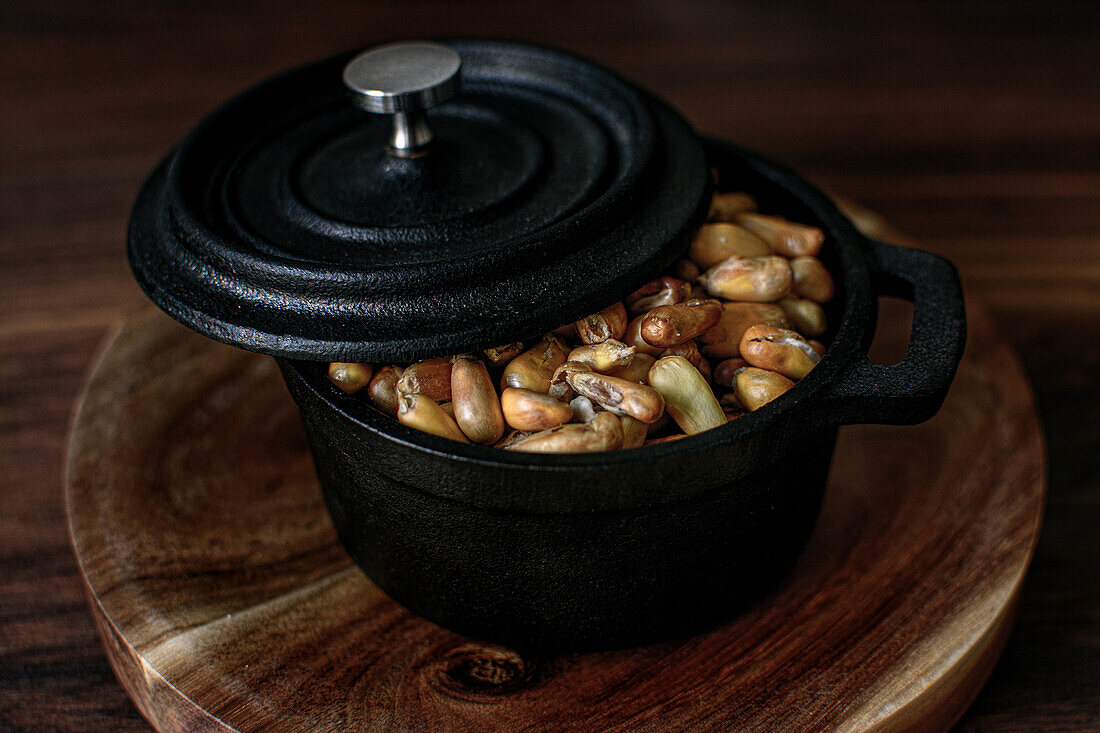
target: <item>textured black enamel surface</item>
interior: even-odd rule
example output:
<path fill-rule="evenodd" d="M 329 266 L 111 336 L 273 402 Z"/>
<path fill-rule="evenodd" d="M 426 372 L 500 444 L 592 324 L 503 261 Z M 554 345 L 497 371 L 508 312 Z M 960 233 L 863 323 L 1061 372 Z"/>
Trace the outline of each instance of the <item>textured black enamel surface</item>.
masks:
<path fill-rule="evenodd" d="M 819 510 L 838 425 L 856 422 L 915 423 L 936 413 L 950 385 L 966 336 L 961 288 L 953 266 L 936 256 L 865 240 L 825 197 L 787 169 L 720 141 L 702 146 L 676 113 L 600 68 L 555 52 L 491 42 L 455 42 L 464 59 L 464 92 L 430 112 L 438 137 L 430 156 L 403 161 L 383 154 L 388 123 L 355 111 L 340 87 L 340 70 L 350 54 L 303 67 L 252 89 L 211 115 L 151 177 L 135 205 L 128 244 L 135 275 L 152 299 L 183 323 L 222 341 L 275 355 L 304 421 L 332 521 L 352 557 L 382 589 L 430 620 L 479 637 L 530 648 L 610 648 L 688 633 L 724 619 L 780 581 L 804 547 Z M 534 336 L 617 300 L 663 269 L 684 250 L 707 208 L 710 165 L 717 169 L 719 188 L 751 192 L 765 212 L 820 226 L 827 235 L 822 259 L 837 279 L 837 295 L 829 307 L 828 351 L 816 368 L 782 398 L 723 427 L 672 443 L 594 455 L 530 455 L 453 442 L 409 429 L 334 387 L 324 375 L 327 360 L 406 361 Z M 866 359 L 880 294 L 903 296 L 914 302 L 913 334 L 905 359 L 887 368 Z"/>
<path fill-rule="evenodd" d="M 427 112 L 437 137 L 428 156 L 402 160 L 385 154 L 390 120 L 355 109 L 340 81 L 349 53 L 294 70 L 249 90 L 210 115 L 150 177 L 135 204 L 129 232 L 129 254 L 136 277 L 151 299 L 179 321 L 216 339 L 248 349 L 286 357 L 326 360 L 405 360 L 444 352 L 465 351 L 536 335 L 598 308 L 606 298 L 619 298 L 669 264 L 705 214 L 709 181 L 702 147 L 688 125 L 667 106 L 600 67 L 561 53 L 520 45 L 480 41 L 452 41 L 463 58 L 463 86 L 456 98 Z"/>
<path fill-rule="evenodd" d="M 363 398 L 343 394 L 327 381 L 322 363 L 279 360 L 291 394 L 300 406 L 325 498 L 342 541 L 360 566 L 389 594 L 432 621 L 485 638 L 520 645 L 568 648 L 613 647 L 687 633 L 728 616 L 779 581 L 803 547 L 818 512 L 837 425 L 860 422 L 912 424 L 934 415 L 945 397 L 962 352 L 966 329 L 961 288 L 953 266 L 932 254 L 866 241 L 825 197 L 787 169 L 725 143 L 710 142 L 707 149 L 722 188 L 752 192 L 764 210 L 823 227 L 827 237 L 823 258 L 836 277 L 838 292 L 829 309 L 828 351 L 817 367 L 782 398 L 723 427 L 668 444 L 592 455 L 530 455 L 456 443 L 413 431 L 369 407 Z M 914 300 L 913 336 L 905 359 L 890 367 L 875 366 L 865 355 L 873 333 L 878 295 L 896 295 Z"/>
<path fill-rule="evenodd" d="M 296 376 L 287 375 L 291 391 L 299 401 L 329 511 L 344 546 L 372 580 L 395 599 L 429 620 L 460 632 L 524 648 L 611 648 L 688 634 L 724 620 L 782 580 L 805 545 L 819 511 L 836 429 L 800 434 L 798 450 L 731 482 L 714 473 L 707 491 L 677 502 L 600 511 L 510 511 L 442 499 L 422 488 L 457 480 L 476 483 L 480 475 L 490 482 L 492 469 L 468 465 L 419 467 L 413 484 L 394 474 L 389 461 L 376 461 L 379 451 L 390 449 L 383 441 L 366 439 L 352 422 L 333 420 L 329 405 L 303 396 Z M 641 454 L 633 464 L 617 468 L 622 480 L 634 484 L 641 494 L 667 487 L 676 477 L 659 478 Z M 572 471 L 557 477 L 559 488 L 579 493 L 612 489 Z M 518 481 L 511 490 L 518 495 L 537 489 Z"/>

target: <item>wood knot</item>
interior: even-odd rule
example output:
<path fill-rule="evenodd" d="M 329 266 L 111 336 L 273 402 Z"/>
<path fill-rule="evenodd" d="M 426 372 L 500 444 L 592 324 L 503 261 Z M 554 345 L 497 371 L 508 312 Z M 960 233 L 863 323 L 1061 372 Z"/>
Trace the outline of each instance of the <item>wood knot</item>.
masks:
<path fill-rule="evenodd" d="M 451 695 L 465 699 L 487 702 L 530 686 L 536 679 L 536 666 L 512 650 L 506 648 L 481 644 L 465 644 L 449 651 L 440 660 L 433 676 L 437 684 Z"/>

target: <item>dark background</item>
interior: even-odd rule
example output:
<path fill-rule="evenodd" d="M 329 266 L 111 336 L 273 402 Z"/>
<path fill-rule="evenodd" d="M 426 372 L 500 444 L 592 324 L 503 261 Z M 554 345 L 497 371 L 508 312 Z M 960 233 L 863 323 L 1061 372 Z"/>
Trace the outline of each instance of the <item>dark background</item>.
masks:
<path fill-rule="evenodd" d="M 726 2 L 533 3 L 359 2 L 2 2 L 0 12 L 0 728 L 148 730 L 109 670 L 88 615 L 68 540 L 61 496 L 61 475 L 68 422 L 87 365 L 109 322 L 144 303 L 123 258 L 125 223 L 137 188 L 154 163 L 214 105 L 273 72 L 320 56 L 393 38 L 446 35 L 499 36 L 555 45 L 611 66 L 670 100 L 703 132 L 722 136 L 787 162 L 822 186 L 872 206 L 923 246 L 957 262 L 971 297 L 985 302 L 1024 363 L 1038 398 L 1050 459 L 1048 512 L 1012 638 L 989 683 L 958 727 L 964 731 L 1100 730 L 1100 427 L 1100 347 L 1100 3 Z"/>

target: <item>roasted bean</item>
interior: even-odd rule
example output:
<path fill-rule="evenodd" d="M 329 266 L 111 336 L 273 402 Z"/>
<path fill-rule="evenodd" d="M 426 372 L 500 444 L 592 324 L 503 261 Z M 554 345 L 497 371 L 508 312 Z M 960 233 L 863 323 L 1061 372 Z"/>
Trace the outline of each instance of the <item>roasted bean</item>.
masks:
<path fill-rule="evenodd" d="M 709 384 L 712 377 L 712 368 L 709 361 L 700 353 L 698 346 L 694 340 L 690 340 L 685 343 L 670 347 L 661 353 L 661 357 L 678 355 L 685 358 L 701 373 Z"/>
<path fill-rule="evenodd" d="M 567 350 L 561 339 L 548 333 L 533 346 L 512 360 L 505 368 L 501 378 L 501 389 L 508 387 L 521 388 L 543 393 L 548 391 L 550 380 L 556 368 L 566 361 Z"/>
<path fill-rule="evenodd" d="M 808 299 L 798 297 L 794 295 L 787 295 L 777 303 L 795 329 L 805 336 L 810 337 L 822 335 L 826 329 L 826 318 L 824 310 L 818 303 Z"/>
<path fill-rule="evenodd" d="M 686 434 L 675 434 L 673 435 L 664 436 L 659 438 L 649 439 L 644 442 L 644 446 L 658 445 L 664 443 L 673 442 L 688 437 Z"/>
<path fill-rule="evenodd" d="M 789 389 L 794 386 L 794 382 L 782 375 L 768 370 L 755 367 L 748 367 L 740 372 L 737 376 L 736 395 L 739 402 L 750 411 L 754 411 L 785 393 Z"/>
<path fill-rule="evenodd" d="M 686 300 L 691 290 L 691 284 L 670 276 L 664 276 L 646 284 L 627 297 L 624 302 L 631 313 L 645 313 L 659 306 L 676 304 Z"/>
<path fill-rule="evenodd" d="M 687 359 L 696 369 L 700 369 L 700 364 L 706 361 L 694 340 L 689 340 L 684 343 L 669 347 L 660 354 L 661 358 L 669 356 L 681 356 Z"/>
<path fill-rule="evenodd" d="M 667 411 L 671 417 L 684 432 L 690 435 L 722 425 L 726 421 L 715 395 L 700 373 L 688 360 L 681 356 L 670 356 L 659 359 L 650 370 L 649 379 L 651 386 L 664 397 Z"/>
<path fill-rule="evenodd" d="M 806 255 L 817 255 L 821 250 L 824 240 L 824 235 L 821 229 L 792 222 L 780 217 L 763 215 L 756 213 L 744 213 L 736 216 L 736 222 L 764 240 L 775 253 L 790 258 Z"/>
<path fill-rule="evenodd" d="M 576 393 L 584 396 L 617 415 L 626 414 L 648 424 L 656 421 L 664 411 L 664 400 L 658 391 L 648 386 L 593 372 L 572 371 L 565 376 Z"/>
<path fill-rule="evenodd" d="M 408 394 L 422 394 L 437 402 L 451 400 L 451 380 L 452 360 L 448 357 L 439 357 L 420 361 L 406 367 L 397 383 L 397 389 L 399 393 Z"/>
<path fill-rule="evenodd" d="M 833 298 L 835 290 L 834 282 L 828 271 L 818 258 L 811 256 L 800 256 L 792 259 L 790 263 L 793 279 L 792 292 L 801 297 L 820 303 L 827 303 Z"/>
<path fill-rule="evenodd" d="M 673 270 L 673 274 L 678 278 L 688 283 L 693 283 L 701 273 L 699 267 L 691 260 L 687 258 L 683 258 L 674 262 Z"/>
<path fill-rule="evenodd" d="M 403 372 L 402 368 L 392 365 L 380 367 L 372 379 L 367 389 L 368 395 L 372 402 L 382 411 L 394 417 L 398 415 L 398 395 L 396 385 Z"/>
<path fill-rule="evenodd" d="M 798 380 L 806 376 L 820 360 L 820 356 L 801 335 L 793 331 L 765 325 L 756 325 L 747 330 L 743 336 L 740 346 L 742 356 L 750 365 L 777 372 L 791 379 Z"/>
<path fill-rule="evenodd" d="M 637 354 L 644 354 L 656 357 L 661 353 L 662 349 L 651 345 L 642 337 L 641 330 L 642 324 L 646 316 L 644 315 L 639 315 L 628 324 L 627 332 L 624 336 L 624 341 L 629 345 L 635 347 Z"/>
<path fill-rule="evenodd" d="M 334 362 L 329 364 L 328 371 L 328 377 L 337 387 L 347 394 L 351 394 L 365 387 L 370 383 L 372 376 L 372 365 L 367 363 L 352 363 Z"/>
<path fill-rule="evenodd" d="M 708 384 L 712 384 L 712 367 L 709 361 L 704 358 L 696 367 Z"/>
<path fill-rule="evenodd" d="M 771 250 L 765 242 L 750 231 L 739 225 L 728 223 L 703 224 L 689 248 L 689 257 L 700 269 L 705 270 L 725 260 L 731 256 L 754 257 L 771 255 Z"/>
<path fill-rule="evenodd" d="M 671 417 L 669 415 L 667 409 L 666 409 L 658 420 L 649 425 L 648 435 L 655 435 L 659 433 L 672 423 Z"/>
<path fill-rule="evenodd" d="M 582 395 L 578 395 L 567 404 L 571 408 L 573 420 L 577 422 L 587 422 L 596 417 L 597 411 L 591 400 Z"/>
<path fill-rule="evenodd" d="M 645 442 L 650 425 L 625 414 L 618 417 L 620 421 L 623 434 L 623 439 L 622 448 L 634 448 L 643 446 Z"/>
<path fill-rule="evenodd" d="M 509 426 L 515 429 L 527 431 L 539 431 L 569 422 L 573 417 L 573 411 L 569 404 L 557 400 L 549 395 L 518 388 L 506 388 L 502 393 L 500 400 L 504 418 Z"/>
<path fill-rule="evenodd" d="M 533 434 L 531 431 L 512 430 L 504 436 L 501 440 L 492 446 L 499 449 L 506 449 L 517 442 Z"/>
<path fill-rule="evenodd" d="M 726 222 L 733 221 L 740 214 L 757 210 L 757 203 L 749 194 L 737 192 L 717 193 L 713 195 L 708 215 L 708 222 L 722 221 Z"/>
<path fill-rule="evenodd" d="M 480 360 L 458 357 L 454 360 L 451 375 L 451 392 L 456 422 L 465 435 L 473 442 L 483 444 L 492 444 L 499 440 L 503 432 L 504 426 L 501 405 L 496 390 L 485 366 Z"/>
<path fill-rule="evenodd" d="M 634 357 L 628 365 L 611 370 L 608 374 L 625 380 L 642 384 L 648 384 L 648 370 L 657 359 L 649 354 L 639 353 L 635 353 Z"/>
<path fill-rule="evenodd" d="M 641 337 L 650 345 L 662 348 L 678 345 L 703 333 L 715 324 L 721 316 L 723 306 L 716 300 L 691 300 L 678 304 L 658 307 L 646 314 L 640 326 Z"/>
<path fill-rule="evenodd" d="M 508 450 L 527 452 L 567 453 L 599 452 L 621 448 L 623 441 L 623 434 L 621 424 L 618 417 L 608 412 L 600 413 L 592 420 L 586 423 L 570 423 L 538 432 L 516 441 L 507 447 Z"/>
<path fill-rule="evenodd" d="M 443 408 L 430 398 L 425 395 L 417 393 L 399 393 L 398 400 L 398 418 L 401 423 L 409 427 L 428 433 L 460 442 L 469 442 L 455 421 Z"/>
<path fill-rule="evenodd" d="M 824 240 L 822 230 L 755 212 L 756 202 L 744 193 L 715 194 L 710 222 L 697 232 L 687 256 L 677 261 L 668 273 L 643 285 L 619 303 L 548 333 L 525 351 L 521 341 L 483 350 L 485 361 L 502 369 L 499 394 L 491 383 L 484 361 L 471 354 L 422 361 L 405 367 L 381 366 L 371 380 L 370 365 L 330 363 L 330 378 L 348 393 L 364 388 L 376 407 L 425 432 L 510 450 L 560 453 L 591 452 L 672 442 L 735 420 L 786 392 L 819 361 L 826 347 L 814 339 L 827 331 L 823 303 L 836 296 L 833 278 L 816 256 Z M 366 367 L 366 378 L 354 371 Z M 513 429 L 501 439 L 506 426 Z"/>
<path fill-rule="evenodd" d="M 570 372 L 577 371 L 592 371 L 592 367 L 585 363 L 567 361 L 556 369 L 551 379 L 548 391 L 549 396 L 560 401 L 568 402 L 573 398 L 574 394 L 572 389 L 567 380 L 567 376 Z"/>
<path fill-rule="evenodd" d="M 573 349 L 568 355 L 567 361 L 589 364 L 596 371 L 605 372 L 629 365 L 635 356 L 636 349 L 614 339 L 609 339 L 600 343 L 582 346 Z"/>
<path fill-rule="evenodd" d="M 704 355 L 711 358 L 722 359 L 740 356 L 740 341 L 744 333 L 749 327 L 761 323 L 782 327 L 789 327 L 789 323 L 782 309 L 778 305 L 751 303 L 723 303 L 720 319 L 714 326 L 699 336 L 697 340 Z"/>
<path fill-rule="evenodd" d="M 496 366 L 501 366 L 517 356 L 523 351 L 523 342 L 515 342 L 483 350 L 484 355 L 491 365 Z"/>
<path fill-rule="evenodd" d="M 723 411 L 727 413 L 731 411 L 744 412 L 745 408 L 743 404 L 740 401 L 735 392 L 729 392 L 719 397 L 719 403 L 723 410 Z"/>
<path fill-rule="evenodd" d="M 793 280 L 789 264 L 785 258 L 773 255 L 758 257 L 740 257 L 735 255 L 710 268 L 699 278 L 699 282 L 710 295 L 736 301 L 759 302 L 769 302 L 777 300 L 789 292 Z"/>
<path fill-rule="evenodd" d="M 575 324 L 576 332 L 581 341 L 586 344 L 596 344 L 609 339 L 621 339 L 626 329 L 628 321 L 626 309 L 620 301 L 611 306 L 579 320 Z"/>
<path fill-rule="evenodd" d="M 713 380 L 714 384 L 731 389 L 735 386 L 735 381 L 737 373 L 750 365 L 742 358 L 729 358 L 720 362 L 714 367 L 713 374 Z"/>

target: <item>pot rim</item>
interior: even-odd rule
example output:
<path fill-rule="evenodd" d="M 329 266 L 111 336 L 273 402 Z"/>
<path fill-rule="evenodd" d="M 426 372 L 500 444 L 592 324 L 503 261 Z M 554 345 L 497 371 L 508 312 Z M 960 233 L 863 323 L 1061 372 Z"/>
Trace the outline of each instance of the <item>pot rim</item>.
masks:
<path fill-rule="evenodd" d="M 844 378 L 847 367 L 863 356 L 872 332 L 877 303 L 872 290 L 868 242 L 825 194 L 784 166 L 722 140 L 702 138 L 709 157 L 734 157 L 810 211 L 826 235 L 826 247 L 833 247 L 840 262 L 844 296 L 842 316 L 824 356 L 812 371 L 779 399 L 722 426 L 667 443 L 597 453 L 545 454 L 511 451 L 470 443 L 461 443 L 409 428 L 356 396 L 345 394 L 325 379 L 316 362 L 280 359 L 298 374 L 302 382 L 316 397 L 347 419 L 382 438 L 414 450 L 471 465 L 545 471 L 571 471 L 595 468 L 605 469 L 651 459 L 657 461 L 711 450 L 765 430 L 796 413 L 805 420 L 806 430 L 832 427 L 844 421 L 829 419 L 830 402 L 814 398 L 825 395 L 836 380 Z"/>

